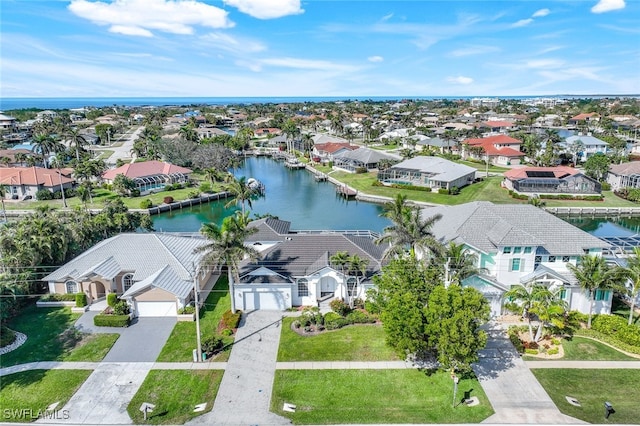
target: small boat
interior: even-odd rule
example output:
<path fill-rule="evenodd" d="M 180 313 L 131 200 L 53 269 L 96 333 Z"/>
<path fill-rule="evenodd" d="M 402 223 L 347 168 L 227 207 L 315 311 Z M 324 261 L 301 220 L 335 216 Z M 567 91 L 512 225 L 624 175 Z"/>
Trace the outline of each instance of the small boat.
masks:
<path fill-rule="evenodd" d="M 265 187 L 263 183 L 258 180 L 254 178 L 251 178 L 247 179 L 247 186 L 251 189 L 258 193 L 263 194 L 264 194 L 265 191 Z"/>

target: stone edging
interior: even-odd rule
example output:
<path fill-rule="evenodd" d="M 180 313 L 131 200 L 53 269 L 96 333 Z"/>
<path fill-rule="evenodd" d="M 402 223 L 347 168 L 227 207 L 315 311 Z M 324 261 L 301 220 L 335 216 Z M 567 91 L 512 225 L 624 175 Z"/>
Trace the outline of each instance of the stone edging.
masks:
<path fill-rule="evenodd" d="M 18 348 L 23 345 L 26 341 L 27 340 L 27 336 L 25 334 L 15 331 L 15 335 L 16 337 L 14 342 L 9 345 L 0 348 L 0 355 L 3 355 L 8 353 Z"/>

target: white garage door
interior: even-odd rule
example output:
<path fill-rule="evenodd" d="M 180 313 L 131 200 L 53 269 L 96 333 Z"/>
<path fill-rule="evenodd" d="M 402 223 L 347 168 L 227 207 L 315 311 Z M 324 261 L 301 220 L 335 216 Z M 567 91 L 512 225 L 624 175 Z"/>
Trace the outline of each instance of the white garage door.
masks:
<path fill-rule="evenodd" d="M 282 293 L 278 292 L 244 292 L 244 311 L 259 310 L 285 310 L 284 301 L 284 297 Z"/>
<path fill-rule="evenodd" d="M 158 317 L 175 316 L 177 315 L 176 304 L 175 302 L 137 302 L 137 316 L 142 317 Z"/>

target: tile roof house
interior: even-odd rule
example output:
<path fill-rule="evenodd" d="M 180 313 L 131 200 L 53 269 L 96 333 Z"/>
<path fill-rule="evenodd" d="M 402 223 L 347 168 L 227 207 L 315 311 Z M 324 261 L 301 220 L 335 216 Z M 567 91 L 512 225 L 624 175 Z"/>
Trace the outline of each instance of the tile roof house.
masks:
<path fill-rule="evenodd" d="M 239 264 L 240 280 L 234 284 L 235 307 L 242 310 L 264 309 L 275 310 L 283 310 L 295 306 L 316 306 L 322 301 L 330 300 L 335 297 L 348 301 L 354 298 L 365 298 L 367 290 L 373 287 L 372 277 L 380 272 L 382 265 L 382 257 L 385 247 L 376 244 L 370 235 L 330 232 L 298 232 L 290 230 L 290 222 L 270 218 L 253 221 L 250 225 L 258 229 L 257 233 L 250 236 L 245 243 L 250 244 L 261 253 L 260 259 L 255 261 L 245 260 Z M 338 252 L 346 252 L 350 255 L 356 255 L 367 262 L 366 270 L 363 275 L 345 271 L 340 267 L 331 263 L 331 257 Z"/>
<path fill-rule="evenodd" d="M 518 193 L 531 194 L 562 194 L 581 195 L 588 194 L 593 195 L 601 193 L 601 184 L 595 180 L 585 175 L 579 170 L 574 168 L 563 166 L 555 167 L 527 167 L 512 169 L 504 173 L 505 178 L 502 185 L 508 189 L 513 190 Z"/>
<path fill-rule="evenodd" d="M 361 147 L 352 151 L 347 151 L 334 158 L 334 167 L 342 169 L 351 172 L 355 172 L 358 168 L 363 168 L 367 170 L 377 169 L 378 165 L 381 160 L 387 160 L 392 163 L 398 163 L 403 159 L 400 156 L 364 147 Z"/>
<path fill-rule="evenodd" d="M 579 124 L 585 122 L 595 121 L 599 121 L 600 117 L 597 113 L 582 113 L 568 119 L 568 123 L 571 124 Z"/>
<path fill-rule="evenodd" d="M 461 188 L 472 183 L 475 179 L 476 169 L 468 166 L 450 161 L 440 157 L 422 156 L 417 156 L 394 165 L 387 169 L 383 170 L 378 173 L 378 180 L 384 184 L 390 184 L 413 185 L 431 188 L 436 190 L 441 189 L 445 189 L 450 190 L 454 187 Z"/>
<path fill-rule="evenodd" d="M 476 127 L 487 130 L 487 131 L 494 132 L 504 133 L 517 127 L 514 123 L 510 121 L 496 120 L 488 120 L 490 121 L 485 121 L 477 124 Z"/>
<path fill-rule="evenodd" d="M 640 162 L 628 162 L 626 163 L 610 165 L 606 180 L 611 185 L 611 189 L 615 191 L 625 188 L 640 188 Z"/>
<path fill-rule="evenodd" d="M 469 157 L 486 160 L 487 158 L 492 163 L 506 165 L 518 165 L 526 155 L 520 149 L 521 141 L 506 135 L 501 134 L 482 138 L 472 138 L 464 140 L 462 144 L 467 146 L 463 151 L 465 158 Z M 476 148 L 478 152 L 474 152 Z"/>
<path fill-rule="evenodd" d="M 7 190 L 4 198 L 18 200 L 27 197 L 31 197 L 35 199 L 38 191 L 43 190 L 47 190 L 54 193 L 60 191 L 61 187 L 65 189 L 73 188 L 76 182 L 75 179 L 69 178 L 69 169 L 49 169 L 38 167 L 0 167 L 0 184 L 7 185 Z"/>
<path fill-rule="evenodd" d="M 135 181 L 136 185 L 142 192 L 164 187 L 166 184 L 181 183 L 188 182 L 192 171 L 190 169 L 164 162 L 152 161 L 129 163 L 117 168 L 109 170 L 103 173 L 102 178 L 108 183 L 112 183 L 116 176 L 121 174 Z"/>
<path fill-rule="evenodd" d="M 580 134 L 567 137 L 564 142 L 560 142 L 559 145 L 570 151 L 574 144 L 582 143 L 583 147 L 578 154 L 578 161 L 584 162 L 591 156 L 597 153 L 607 154 L 608 143 L 595 137 L 590 134 L 584 135 Z"/>
<path fill-rule="evenodd" d="M 586 232 L 539 208 L 527 204 L 500 205 L 482 201 L 453 206 L 444 206 L 422 209 L 425 217 L 441 214 L 442 218 L 434 223 L 432 231 L 438 240 L 443 243 L 454 242 L 462 245 L 478 257 L 477 265 L 483 272 L 462 280 L 462 285 L 477 288 L 489 299 L 494 317 L 502 313 L 503 294 L 516 284 L 540 283 L 554 290 L 561 290 L 561 296 L 571 309 L 586 313 L 589 311 L 589 295 L 580 288 L 576 279 L 567 267 L 567 263 L 576 265 L 579 257 L 585 254 L 601 255 L 610 245 Z M 597 291 L 595 298 L 594 313 L 609 313 L 611 308 L 612 291 Z"/>
<path fill-rule="evenodd" d="M 359 148 L 357 145 L 352 145 L 348 142 L 328 142 L 324 143 L 315 143 L 312 151 L 313 155 L 319 157 L 323 161 L 333 161 L 337 157 L 349 151 L 355 150 Z"/>
<path fill-rule="evenodd" d="M 99 243 L 43 278 L 48 284 L 49 292 L 59 294 L 84 292 L 90 304 L 101 300 L 109 293 L 114 293 L 129 303 L 135 316 L 175 316 L 180 308 L 192 301 L 195 279 L 201 290 L 211 290 L 218 276 L 215 271 L 202 269 L 195 275 L 194 266 L 199 264 L 202 254 L 194 254 L 194 249 L 206 243 L 204 238 L 155 233 L 127 233 L 117 235 Z"/>

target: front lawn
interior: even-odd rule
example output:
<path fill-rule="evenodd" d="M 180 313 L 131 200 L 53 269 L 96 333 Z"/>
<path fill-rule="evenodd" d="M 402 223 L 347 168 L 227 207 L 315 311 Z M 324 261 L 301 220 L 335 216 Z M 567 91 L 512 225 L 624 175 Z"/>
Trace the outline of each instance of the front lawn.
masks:
<path fill-rule="evenodd" d="M 350 325 L 337 330 L 323 332 L 317 335 L 309 336 L 302 336 L 291 329 L 291 324 L 296 318 L 283 318 L 283 322 L 277 361 L 281 362 L 288 361 L 379 361 L 398 360 L 397 356 L 385 343 L 385 334 L 381 325 Z"/>
<path fill-rule="evenodd" d="M 594 340 L 582 337 L 574 336 L 571 340 L 562 339 L 562 345 L 565 355 L 561 358 L 547 359 L 524 355 L 523 359 L 530 361 L 557 360 L 568 361 L 637 361 L 637 358 L 630 357 L 621 352 L 602 343 Z"/>
<path fill-rule="evenodd" d="M 429 376 L 415 369 L 401 370 L 280 370 L 276 371 L 270 410 L 292 420 L 294 424 L 382 424 L 405 423 L 478 423 L 494 413 L 477 379 L 461 380 L 458 386 L 457 401 L 458 405 L 453 409 L 453 385 L 449 374 L 440 372 Z M 459 403 L 465 397 L 475 396 L 479 398 L 481 405 L 470 407 Z M 284 412 L 282 409 L 285 402 L 296 405 L 296 413 Z"/>
<path fill-rule="evenodd" d="M 224 372 L 220 370 L 151 370 L 129 404 L 127 410 L 135 424 L 182 424 L 191 419 L 211 410 Z M 143 414 L 139 409 L 144 401 L 155 405 L 153 412 L 148 414 L 146 423 Z M 195 405 L 207 403 L 205 411 L 193 413 Z"/>
<path fill-rule="evenodd" d="M 196 347 L 196 325 L 194 320 L 187 322 L 177 322 L 170 336 L 158 357 L 157 362 L 187 362 L 193 360 L 193 351 Z M 203 342 L 206 337 L 216 334 L 216 330 L 224 312 L 230 309 L 230 298 L 228 290 L 228 280 L 226 276 L 221 276 L 216 283 L 213 289 L 207 298 L 200 313 L 200 320 L 201 338 Z M 220 353 L 211 361 L 227 362 L 230 351 L 226 350 Z M 228 344 L 233 341 L 233 337 L 224 337 L 224 343 Z"/>
<path fill-rule="evenodd" d="M 640 417 L 640 410 L 638 386 L 640 382 L 640 370 L 608 369 L 597 370 L 561 369 L 532 369 L 533 373 L 562 413 L 591 423 L 602 424 L 606 423 L 629 424 L 637 424 Z M 604 418 L 604 401 L 611 403 L 615 411 L 608 419 Z M 580 402 L 581 408 L 567 403 L 566 395 L 575 398 Z"/>
<path fill-rule="evenodd" d="M 34 304 L 23 310 L 18 316 L 9 321 L 8 328 L 27 334 L 27 340 L 23 345 L 11 352 L 0 356 L 0 363 L 2 367 L 37 361 L 101 361 L 117 339 L 119 335 L 82 335 L 69 332 L 62 334 L 71 327 L 81 314 L 73 314 L 70 308 L 37 308 Z"/>
<path fill-rule="evenodd" d="M 44 412 L 46 408 L 56 402 L 60 402 L 55 409 L 60 410 L 93 371 L 87 370 L 33 370 L 1 377 L 0 399 L 2 410 L 2 421 L 15 422 L 30 422 L 36 420 L 39 414 Z M 64 411 L 50 412 L 51 417 L 55 414 L 59 418 L 64 418 Z M 66 413 L 67 419 L 70 414 Z"/>

